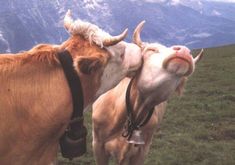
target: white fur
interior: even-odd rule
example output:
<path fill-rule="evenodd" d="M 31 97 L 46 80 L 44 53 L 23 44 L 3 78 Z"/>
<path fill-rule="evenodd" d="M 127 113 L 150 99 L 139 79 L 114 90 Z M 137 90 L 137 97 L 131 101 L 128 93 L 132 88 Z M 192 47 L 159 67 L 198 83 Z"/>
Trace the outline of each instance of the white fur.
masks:
<path fill-rule="evenodd" d="M 109 63 L 108 64 L 105 68 L 103 74 L 101 78 L 101 85 L 98 91 L 97 92 L 96 96 L 99 96 L 104 93 L 110 89 L 116 84 L 116 85 L 126 76 L 127 70 L 122 68 L 123 66 L 117 62 L 114 61 Z"/>
<path fill-rule="evenodd" d="M 117 85 L 122 79 L 128 75 L 131 75 L 133 71 L 136 71 L 141 65 L 141 57 L 142 59 L 141 53 L 141 49 L 137 46 L 134 44 L 132 44 L 124 42 L 121 42 L 113 46 L 110 46 L 106 48 L 109 52 L 111 56 L 110 62 L 107 64 L 104 70 L 103 74 L 101 78 L 101 86 L 97 92 L 97 96 L 101 95 L 100 94 L 105 92 L 110 89 L 110 87 L 114 86 L 113 84 Z"/>
<path fill-rule="evenodd" d="M 94 42 L 95 43 L 100 46 L 103 47 L 103 42 L 105 38 L 107 38 L 111 37 L 111 35 L 101 29 L 97 26 L 88 22 L 78 19 L 75 21 L 73 21 L 72 17 L 70 12 L 68 12 L 65 17 L 64 20 L 65 24 L 69 25 L 69 29 L 68 30 L 71 35 L 74 35 L 79 34 L 83 35 L 85 39 L 89 40 L 90 43 Z"/>
<path fill-rule="evenodd" d="M 121 58 L 121 55 L 125 53 L 125 47 L 126 49 L 124 42 L 122 42 L 115 45 L 116 46 L 111 46 L 106 48 L 110 54 L 111 56 L 111 58 L 108 64 L 106 65 L 101 78 L 101 85 L 96 95 L 98 96 L 103 93 L 104 93 L 111 88 L 110 87 L 114 86 L 113 84 L 117 85 L 126 75 L 128 71 L 128 66 L 127 68 L 124 64 L 129 61 L 127 61 Z"/>
<path fill-rule="evenodd" d="M 155 91 L 159 90 L 158 94 L 160 92 L 162 97 L 163 95 L 163 100 L 165 95 L 167 96 L 169 92 L 167 91 L 173 91 L 176 89 L 171 89 L 171 87 L 177 87 L 182 76 L 178 76 L 174 73 L 182 72 L 186 72 L 184 67 L 179 67 L 178 71 L 170 72 L 163 68 L 163 63 L 166 58 L 176 53 L 176 51 L 170 47 L 169 48 L 164 46 L 157 43 L 155 44 L 148 44 L 145 49 L 146 53 L 144 55 L 144 67 L 142 68 L 138 83 L 138 87 L 143 93 L 141 94 L 151 95 L 148 93 L 151 93 L 153 89 Z M 148 49 L 154 50 L 154 46 L 155 48 L 155 52 L 148 51 Z M 171 66 L 172 70 L 176 66 Z M 158 90 L 155 86 L 159 86 Z M 162 84 L 161 86 L 158 84 Z M 164 84 L 161 83 L 164 82 Z"/>

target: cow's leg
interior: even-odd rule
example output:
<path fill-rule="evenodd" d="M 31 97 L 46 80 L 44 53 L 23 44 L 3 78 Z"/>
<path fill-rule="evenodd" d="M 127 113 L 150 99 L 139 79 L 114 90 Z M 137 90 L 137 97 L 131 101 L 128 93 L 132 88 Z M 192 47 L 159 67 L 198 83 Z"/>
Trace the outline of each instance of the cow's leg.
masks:
<path fill-rule="evenodd" d="M 145 154 L 141 152 L 135 155 L 130 158 L 129 165 L 144 165 L 144 162 Z"/>
<path fill-rule="evenodd" d="M 48 165 L 58 165 L 58 161 L 57 158 Z"/>
<path fill-rule="evenodd" d="M 127 159 L 129 158 L 121 160 L 120 159 L 117 163 L 117 165 L 133 165 L 127 162 L 131 162 Z"/>
<path fill-rule="evenodd" d="M 107 155 L 105 151 L 104 144 L 102 143 L 93 141 L 93 150 L 95 158 L 96 164 L 99 165 L 108 165 L 109 160 L 109 156 L 108 153 Z"/>

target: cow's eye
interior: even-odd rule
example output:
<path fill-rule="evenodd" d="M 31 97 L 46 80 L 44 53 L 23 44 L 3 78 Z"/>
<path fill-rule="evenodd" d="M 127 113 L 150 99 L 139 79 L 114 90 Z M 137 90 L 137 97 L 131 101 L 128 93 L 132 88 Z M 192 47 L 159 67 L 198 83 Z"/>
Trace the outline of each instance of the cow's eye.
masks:
<path fill-rule="evenodd" d="M 149 48 L 149 50 L 154 52 L 157 53 L 160 51 L 156 48 Z"/>

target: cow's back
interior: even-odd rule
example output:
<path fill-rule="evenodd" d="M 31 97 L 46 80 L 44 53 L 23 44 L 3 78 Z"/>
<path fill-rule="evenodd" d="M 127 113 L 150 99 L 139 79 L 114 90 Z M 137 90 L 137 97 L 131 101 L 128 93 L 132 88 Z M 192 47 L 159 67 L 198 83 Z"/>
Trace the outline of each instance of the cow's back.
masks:
<path fill-rule="evenodd" d="M 49 51 L 44 51 L 43 49 L 39 51 L 33 51 L 37 54 L 34 54 L 30 51 L 18 54 L 19 55 L 0 55 L 0 82 L 1 86 L 0 91 L 1 96 L 0 99 L 0 164 L 21 164 L 33 164 L 36 162 L 40 164 L 49 160 L 52 155 L 43 152 L 50 146 L 52 150 L 56 150 L 55 142 L 56 142 L 62 133 L 71 112 L 70 94 L 63 73 L 55 59 L 51 60 L 47 55 L 54 55 Z M 45 157 L 42 161 L 41 157 Z M 29 161 L 28 157 L 32 158 Z M 57 151 L 54 151 L 53 154 Z"/>

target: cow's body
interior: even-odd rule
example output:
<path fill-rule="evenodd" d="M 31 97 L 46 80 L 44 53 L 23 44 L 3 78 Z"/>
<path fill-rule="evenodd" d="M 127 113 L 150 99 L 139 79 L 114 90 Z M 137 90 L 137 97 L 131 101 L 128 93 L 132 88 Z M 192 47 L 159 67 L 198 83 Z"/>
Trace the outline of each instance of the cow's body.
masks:
<path fill-rule="evenodd" d="M 55 52 L 56 52 L 52 46 L 41 46 L 41 50 L 24 52 L 16 55 L 0 55 L 0 74 L 1 72 L 0 81 L 1 86 L 0 91 L 1 96 L 0 99 L 0 152 L 0 164 L 35 164 L 36 161 L 39 164 L 46 164 L 52 160 L 56 153 L 57 149 L 58 138 L 61 136 L 69 120 L 72 109 L 71 96 L 63 71 L 55 57 Z"/>
<path fill-rule="evenodd" d="M 91 34 L 86 32 L 85 36 L 91 36 L 89 40 L 80 33 L 74 33 L 69 39 L 60 45 L 50 45 L 46 44 L 36 46 L 30 50 L 16 54 L 4 54 L 0 55 L 0 115 L 0 165 L 20 165 L 33 164 L 46 165 L 52 163 L 55 159 L 58 148 L 59 139 L 64 132 L 69 123 L 72 112 L 72 100 L 70 90 L 62 68 L 57 56 L 59 52 L 66 50 L 69 52 L 73 59 L 75 69 L 80 78 L 84 97 L 84 105 L 85 107 L 92 103 L 94 99 L 109 89 L 113 87 L 124 77 L 131 72 L 135 71 L 141 64 L 141 57 L 139 48 L 124 42 L 118 42 L 124 37 L 115 38 L 115 43 L 110 46 L 106 45 L 103 48 L 95 44 Z M 136 53 L 134 56 L 139 57 L 131 62 L 125 50 Z M 112 78 L 112 71 L 119 72 Z M 95 36 L 96 32 L 92 30 L 92 35 Z M 75 23 L 74 26 L 82 28 Z M 89 28 L 95 25 L 89 24 Z M 66 28 L 69 29 L 67 24 L 65 23 Z M 98 26 L 94 28 L 99 31 Z M 103 38 L 95 37 L 100 40 Z M 112 70 L 109 67 L 113 65 Z M 76 32 L 76 28 L 72 28 Z"/>
<path fill-rule="evenodd" d="M 110 156 L 114 158 L 118 164 L 122 165 L 126 163 L 130 165 L 134 165 L 143 164 L 144 158 L 147 153 L 148 153 L 151 142 L 152 137 L 155 129 L 159 125 L 165 111 L 166 102 L 162 103 L 155 107 L 155 110 L 150 120 L 145 126 L 141 128 L 143 135 L 145 145 L 138 145 L 136 146 L 127 142 L 127 139 L 122 136 L 124 126 L 125 126 L 127 115 L 125 104 L 125 90 L 130 82 L 130 78 L 125 78 L 113 89 L 109 91 L 100 97 L 95 103 L 93 107 L 93 149 L 95 154 L 96 160 L 97 165 L 107 165 L 109 160 Z M 131 94 L 131 98 L 135 98 L 136 94 L 134 91 Z M 137 100 L 135 99 L 131 101 L 137 102 Z M 101 109 L 100 107 L 107 107 Z"/>
<path fill-rule="evenodd" d="M 133 81 L 130 92 L 130 101 L 133 108 L 133 115 L 136 122 L 139 117 L 145 118 L 150 110 L 154 108 L 153 114 L 148 123 L 142 127 L 139 128 L 142 132 L 145 144 L 132 144 L 136 142 L 127 143 L 127 138 L 123 137 L 123 130 L 126 134 L 127 129 L 123 129 L 126 125 L 127 116 L 126 103 L 125 101 L 126 97 L 126 92 L 130 79 L 128 78 L 123 79 L 116 87 L 99 97 L 93 105 L 93 112 L 92 116 L 93 126 L 93 148 L 96 159 L 96 163 L 99 165 L 107 165 L 110 156 L 114 157 L 118 165 L 128 164 L 131 165 L 143 165 L 145 155 L 148 153 L 154 130 L 160 123 L 163 117 L 166 105 L 166 101 L 175 90 L 181 93 L 187 76 L 189 76 L 194 70 L 196 61 L 191 57 L 189 49 L 183 46 L 175 46 L 168 48 L 158 44 L 147 44 L 143 45 L 139 45 L 143 47 L 143 56 L 144 60 L 142 68 Z M 200 54 L 196 59 L 200 59 L 202 54 Z"/>

